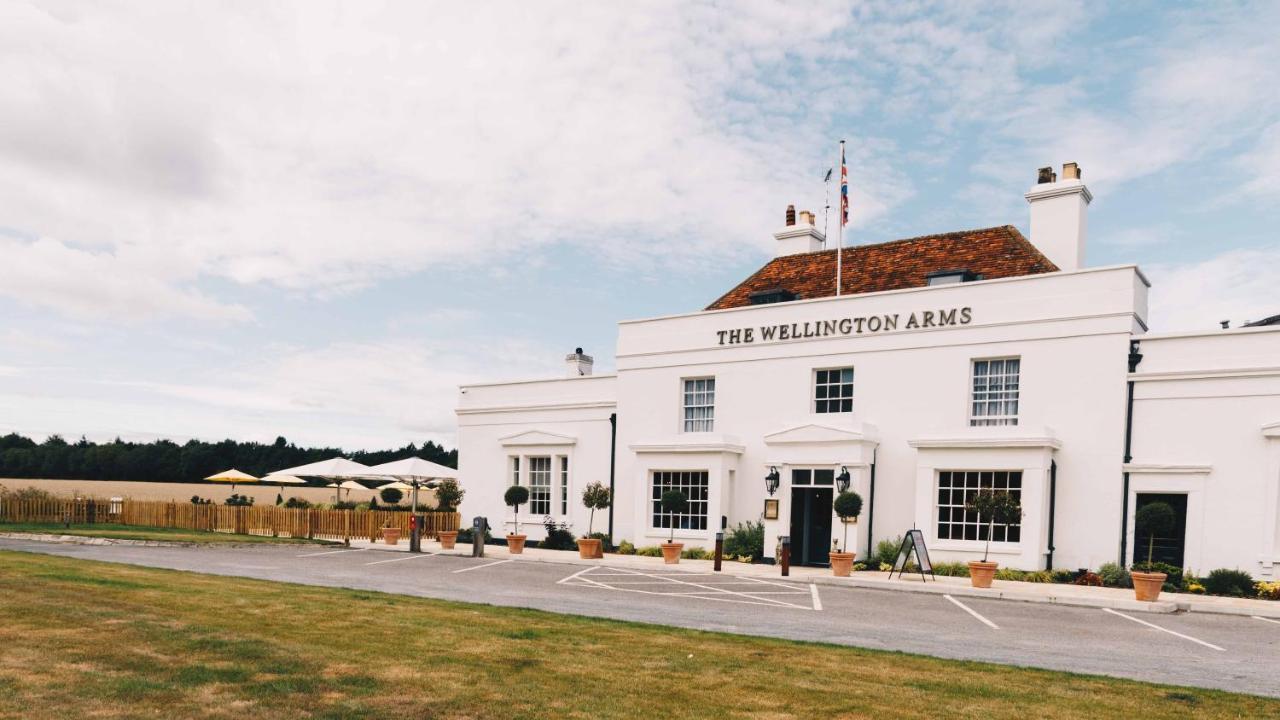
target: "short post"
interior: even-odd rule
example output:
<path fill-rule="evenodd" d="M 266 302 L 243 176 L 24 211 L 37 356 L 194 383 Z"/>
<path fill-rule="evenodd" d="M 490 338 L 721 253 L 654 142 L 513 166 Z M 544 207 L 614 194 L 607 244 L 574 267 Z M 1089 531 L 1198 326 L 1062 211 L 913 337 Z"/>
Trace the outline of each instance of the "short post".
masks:
<path fill-rule="evenodd" d="M 723 545 L 724 537 L 724 532 L 717 532 L 715 538 L 714 561 L 714 566 L 713 568 L 715 572 L 720 572 L 722 568 Z"/>
<path fill-rule="evenodd" d="M 473 519 L 472 536 L 473 538 L 472 557 L 484 557 L 484 538 L 487 531 L 488 525 L 487 519 L 482 516 L 477 516 Z"/>
<path fill-rule="evenodd" d="M 790 562 L 790 536 L 780 536 L 781 547 L 779 560 L 781 565 L 781 575 L 784 577 L 789 576 Z"/>
<path fill-rule="evenodd" d="M 415 553 L 421 552 L 420 539 L 421 525 L 420 516 L 414 514 L 410 516 L 410 534 L 409 541 L 410 545 L 409 550 Z"/>

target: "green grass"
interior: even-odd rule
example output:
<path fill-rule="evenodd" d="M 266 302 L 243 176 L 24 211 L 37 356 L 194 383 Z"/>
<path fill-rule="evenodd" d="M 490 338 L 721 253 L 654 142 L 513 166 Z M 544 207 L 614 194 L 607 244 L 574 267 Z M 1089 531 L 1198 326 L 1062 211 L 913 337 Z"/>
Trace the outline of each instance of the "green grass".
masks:
<path fill-rule="evenodd" d="M 276 538 L 268 536 L 236 534 L 172 528 L 159 528 L 132 526 L 107 523 L 87 525 L 74 525 L 67 529 L 60 523 L 0 523 L 0 532 L 31 533 L 42 533 L 120 539 L 204 543 L 276 543 L 331 544 L 325 541 L 302 538 Z"/>
<path fill-rule="evenodd" d="M 932 718 L 1263 717 L 1280 715 L 1280 701 L 1228 693 L 817 644 L 737 636 L 520 610 L 136 567 L 0 551 L 0 718 L 134 717 L 211 718 L 736 718 L 891 717 Z"/>

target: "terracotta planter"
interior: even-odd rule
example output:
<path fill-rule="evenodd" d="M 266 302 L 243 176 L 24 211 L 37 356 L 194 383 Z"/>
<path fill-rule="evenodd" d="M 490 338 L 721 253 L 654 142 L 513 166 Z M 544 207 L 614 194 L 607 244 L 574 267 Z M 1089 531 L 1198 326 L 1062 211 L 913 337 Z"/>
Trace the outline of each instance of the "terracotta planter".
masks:
<path fill-rule="evenodd" d="M 397 545 L 400 537 L 400 530 L 397 528 L 382 528 L 382 537 L 386 545 Z"/>
<path fill-rule="evenodd" d="M 458 531 L 441 531 L 437 534 L 443 550 L 454 549 L 458 535 Z"/>
<path fill-rule="evenodd" d="M 522 554 L 527 536 L 522 534 L 518 535 L 509 534 L 506 537 L 510 554 L 517 555 Z"/>
<path fill-rule="evenodd" d="M 990 588 L 996 571 L 998 567 L 998 563 L 981 561 L 969 561 L 968 566 L 970 573 L 971 585 L 976 588 Z"/>
<path fill-rule="evenodd" d="M 665 564 L 678 564 L 683 547 L 683 543 L 671 542 L 673 543 L 663 543 L 660 545 L 663 555 Z"/>
<path fill-rule="evenodd" d="M 1131 576 L 1137 601 L 1152 602 L 1158 600 L 1163 585 L 1167 578 L 1167 573 L 1131 571 Z"/>
<path fill-rule="evenodd" d="M 847 552 L 829 552 L 829 559 L 833 575 L 837 577 L 849 577 L 851 573 L 852 567 L 855 557 L 855 553 Z"/>
<path fill-rule="evenodd" d="M 603 557 L 602 544 L 602 540 L 598 538 L 583 538 L 577 540 L 577 543 L 581 559 L 599 559 Z"/>

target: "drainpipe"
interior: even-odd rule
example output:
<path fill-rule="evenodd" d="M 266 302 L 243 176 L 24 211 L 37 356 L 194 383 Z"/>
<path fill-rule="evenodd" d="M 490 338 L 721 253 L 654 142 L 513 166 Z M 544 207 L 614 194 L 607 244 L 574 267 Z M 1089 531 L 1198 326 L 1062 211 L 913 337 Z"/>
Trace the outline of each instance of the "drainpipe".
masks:
<path fill-rule="evenodd" d="M 613 547 L 614 541 L 614 507 L 616 500 L 614 493 L 615 482 L 616 448 L 617 416 L 616 412 L 610 414 L 611 434 L 610 467 L 609 474 L 610 503 L 608 513 L 608 544 Z"/>
<path fill-rule="evenodd" d="M 1126 466 L 1132 462 L 1132 454 L 1133 417 L 1135 382 L 1130 377 L 1127 382 L 1127 399 L 1125 425 L 1124 462 Z M 1123 479 L 1122 512 L 1119 558 L 1119 563 L 1122 567 L 1126 564 L 1127 550 L 1127 533 L 1128 525 L 1127 520 L 1130 480 L 1130 474 L 1126 469 L 1122 474 Z M 1135 373 L 1143 357 L 1139 351 L 1140 347 L 1140 340 L 1134 339 L 1130 342 L 1128 361 L 1129 374 Z"/>
<path fill-rule="evenodd" d="M 873 458 L 870 466 L 869 477 L 869 491 L 867 505 L 867 538 L 868 536 L 866 557 L 870 557 L 873 549 L 872 544 L 873 534 L 874 504 L 874 497 L 876 474 L 876 450 L 873 450 Z"/>
<path fill-rule="evenodd" d="M 1050 475 L 1049 509 L 1048 526 L 1048 553 L 1046 566 L 1046 570 L 1053 571 L 1053 559 L 1055 547 L 1054 542 L 1054 526 L 1055 516 L 1057 465 L 1056 460 L 1051 460 Z"/>

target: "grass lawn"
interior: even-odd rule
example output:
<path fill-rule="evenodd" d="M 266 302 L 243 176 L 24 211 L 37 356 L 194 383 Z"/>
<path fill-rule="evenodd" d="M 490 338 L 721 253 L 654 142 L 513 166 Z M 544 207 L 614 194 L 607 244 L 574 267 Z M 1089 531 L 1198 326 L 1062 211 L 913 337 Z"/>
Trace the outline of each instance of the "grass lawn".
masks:
<path fill-rule="evenodd" d="M 41 533 L 137 540 L 152 540 L 176 542 L 213 543 L 281 543 L 330 544 L 324 541 L 301 538 L 274 538 L 269 536 L 245 535 L 172 528 L 153 528 L 106 523 L 87 525 L 74 525 L 67 529 L 60 523 L 0 523 L 0 532 L 31 533 Z"/>
<path fill-rule="evenodd" d="M 355 591 L 282 584 L 0 551 L 0 718 L 162 717 L 167 718 L 613 718 L 1040 717 L 1256 717 L 1280 715 L 1280 701 L 1209 691 L 816 644 L 763 639 Z"/>

